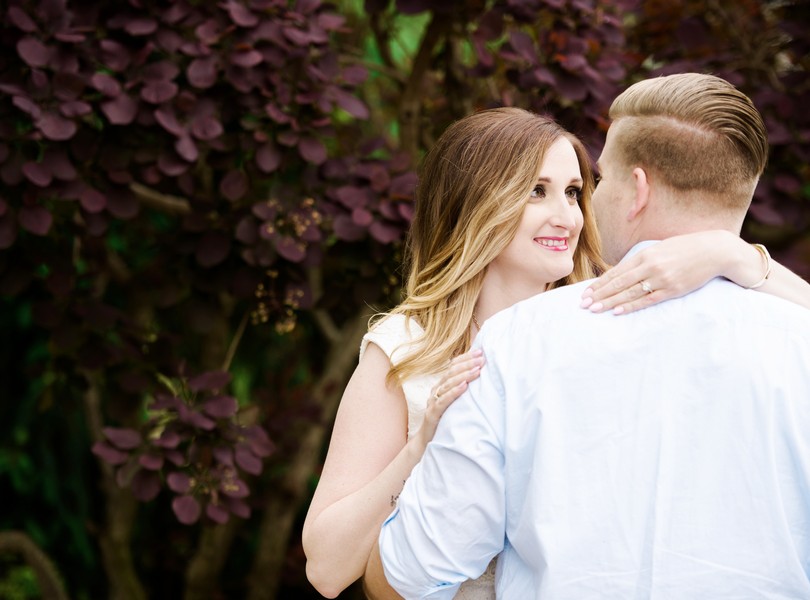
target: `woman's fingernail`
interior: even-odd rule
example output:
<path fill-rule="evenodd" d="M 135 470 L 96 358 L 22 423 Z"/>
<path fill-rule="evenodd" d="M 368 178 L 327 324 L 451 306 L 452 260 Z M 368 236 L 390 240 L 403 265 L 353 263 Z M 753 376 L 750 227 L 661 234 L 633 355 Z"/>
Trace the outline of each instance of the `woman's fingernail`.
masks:
<path fill-rule="evenodd" d="M 625 310 L 623 306 L 618 306 L 613 309 L 613 314 L 618 315 L 623 314 Z"/>
<path fill-rule="evenodd" d="M 603 304 L 600 302 L 596 302 L 598 303 L 591 304 L 589 308 L 593 312 L 598 312 L 603 309 Z"/>
<path fill-rule="evenodd" d="M 587 296 L 591 296 L 593 293 L 593 289 L 589 287 L 582 293 L 583 298 Z"/>
<path fill-rule="evenodd" d="M 582 307 L 580 308 L 586 308 L 590 306 L 593 302 L 593 298 L 589 297 L 584 297 L 581 302 L 580 306 Z"/>

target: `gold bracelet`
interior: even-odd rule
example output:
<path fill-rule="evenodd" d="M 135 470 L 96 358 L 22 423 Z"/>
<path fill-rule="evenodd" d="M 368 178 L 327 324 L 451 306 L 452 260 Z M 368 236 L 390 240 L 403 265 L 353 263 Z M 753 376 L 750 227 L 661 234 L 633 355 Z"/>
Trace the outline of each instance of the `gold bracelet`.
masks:
<path fill-rule="evenodd" d="M 752 246 L 761 254 L 765 261 L 766 269 L 764 276 L 757 282 L 746 289 L 756 289 L 762 286 L 766 281 L 771 273 L 772 267 L 771 257 L 768 251 L 764 245 L 757 243 L 753 243 Z"/>

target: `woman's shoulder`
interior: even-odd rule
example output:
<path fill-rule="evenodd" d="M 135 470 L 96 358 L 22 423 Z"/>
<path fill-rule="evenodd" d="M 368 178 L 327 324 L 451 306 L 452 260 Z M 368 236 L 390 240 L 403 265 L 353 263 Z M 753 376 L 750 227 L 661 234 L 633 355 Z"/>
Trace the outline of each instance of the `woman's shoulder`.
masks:
<path fill-rule="evenodd" d="M 424 334 L 423 330 L 415 320 L 400 313 L 394 313 L 385 315 L 373 323 L 361 342 L 360 354 L 361 358 L 369 342 L 378 345 L 390 359 L 396 350 L 398 355 L 406 347 Z"/>

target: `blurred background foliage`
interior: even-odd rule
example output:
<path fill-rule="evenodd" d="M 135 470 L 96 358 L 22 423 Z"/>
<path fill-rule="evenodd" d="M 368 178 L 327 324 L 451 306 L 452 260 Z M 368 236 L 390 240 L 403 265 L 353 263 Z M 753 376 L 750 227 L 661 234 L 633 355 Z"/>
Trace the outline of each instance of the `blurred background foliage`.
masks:
<path fill-rule="evenodd" d="M 455 119 L 485 107 L 515 105 L 552 115 L 585 140 L 595 159 L 606 133 L 606 110 L 614 96 L 632 81 L 660 73 L 697 70 L 724 76 L 752 96 L 768 122 L 772 152 L 743 236 L 768 244 L 776 258 L 810 279 L 810 6 L 799 0 L 446 0 L 338 0 L 226 0 L 220 3 L 179 0 L 96 3 L 85 0 L 8 0 L 2 10 L 0 47 L 0 436 L 0 598 L 316 598 L 306 582 L 299 533 L 343 386 L 355 365 L 359 341 L 371 313 L 397 302 L 402 242 L 411 214 L 416 164 L 434 139 Z M 361 597 L 356 585 L 340 597 Z"/>

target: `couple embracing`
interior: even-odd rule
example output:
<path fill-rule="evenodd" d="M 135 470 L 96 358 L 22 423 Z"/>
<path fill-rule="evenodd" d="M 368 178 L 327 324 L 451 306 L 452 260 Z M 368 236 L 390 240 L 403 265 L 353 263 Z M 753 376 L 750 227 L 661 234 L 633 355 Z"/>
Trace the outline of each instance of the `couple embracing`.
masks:
<path fill-rule="evenodd" d="M 606 144 L 598 162 L 600 181 L 595 191 L 587 153 L 577 139 L 550 120 L 518 109 L 485 110 L 453 124 L 430 151 L 422 168 L 409 247 L 409 276 L 404 303 L 373 325 L 363 344 L 360 362 L 342 399 L 322 476 L 304 526 L 308 576 L 321 593 L 332 598 L 361 575 L 371 598 L 643 599 L 810 598 L 810 286 L 771 259 L 764 246 L 746 244 L 737 236 L 768 155 L 764 122 L 748 98 L 721 78 L 681 73 L 632 85 L 612 103 Z"/>

